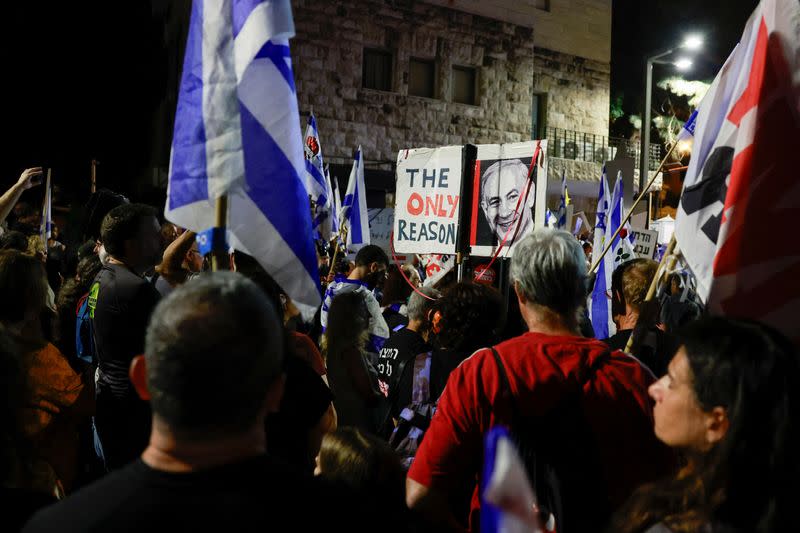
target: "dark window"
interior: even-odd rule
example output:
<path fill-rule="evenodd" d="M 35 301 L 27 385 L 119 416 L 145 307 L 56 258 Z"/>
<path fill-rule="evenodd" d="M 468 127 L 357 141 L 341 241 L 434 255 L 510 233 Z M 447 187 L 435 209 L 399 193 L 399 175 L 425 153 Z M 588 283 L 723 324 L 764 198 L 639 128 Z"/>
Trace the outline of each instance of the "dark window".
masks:
<path fill-rule="evenodd" d="M 431 98 L 435 98 L 435 61 L 429 60 L 410 58 L 409 83 L 409 95 Z"/>
<path fill-rule="evenodd" d="M 453 91 L 452 96 L 453 102 L 473 105 L 477 105 L 476 84 L 476 69 L 469 67 L 454 66 L 452 74 Z"/>
<path fill-rule="evenodd" d="M 363 58 L 362 87 L 372 89 L 387 91 L 391 91 L 392 85 L 392 53 L 383 50 L 369 49 L 364 49 Z"/>
<path fill-rule="evenodd" d="M 544 139 L 546 136 L 545 130 L 546 126 L 546 94 L 534 93 L 532 96 L 532 103 L 531 107 L 532 115 L 532 129 L 531 131 L 532 139 Z"/>

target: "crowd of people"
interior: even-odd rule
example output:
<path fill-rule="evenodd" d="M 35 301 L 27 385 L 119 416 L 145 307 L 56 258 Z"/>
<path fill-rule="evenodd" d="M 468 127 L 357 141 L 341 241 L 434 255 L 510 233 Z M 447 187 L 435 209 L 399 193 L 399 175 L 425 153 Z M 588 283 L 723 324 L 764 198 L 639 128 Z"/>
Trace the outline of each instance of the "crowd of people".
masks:
<path fill-rule="evenodd" d="M 508 427 L 536 496 L 536 507 L 514 511 L 544 532 L 763 532 L 800 530 L 793 504 L 800 495 L 797 418 L 800 414 L 800 360 L 795 346 L 764 324 L 707 314 L 687 295 L 688 284 L 680 274 L 671 275 L 660 298 L 645 301 L 658 265 L 640 258 L 617 266 L 609 293 L 616 333 L 608 339 L 591 338 L 585 310 L 589 286 L 586 256 L 580 242 L 567 232 L 538 227 L 514 245 L 508 296 L 487 284 L 444 277 L 436 285 L 423 285 L 425 273 L 413 264 L 395 265 L 379 246 L 363 246 L 350 261 L 331 266 L 317 316 L 305 318 L 260 263 L 239 249 L 231 252 L 228 272 L 210 272 L 192 233 L 162 220 L 156 209 L 109 192 L 96 193 L 86 206 L 81 243 L 61 243 L 56 233 L 42 240 L 39 213 L 21 198 L 42 173 L 28 168 L 0 200 L 0 371 L 4 393 L 0 469 L 5 506 L 4 527 L 10 531 L 132 531 L 173 528 L 213 530 L 479 531 L 485 433 L 496 425 Z M 514 319 L 525 333 L 509 336 Z"/>

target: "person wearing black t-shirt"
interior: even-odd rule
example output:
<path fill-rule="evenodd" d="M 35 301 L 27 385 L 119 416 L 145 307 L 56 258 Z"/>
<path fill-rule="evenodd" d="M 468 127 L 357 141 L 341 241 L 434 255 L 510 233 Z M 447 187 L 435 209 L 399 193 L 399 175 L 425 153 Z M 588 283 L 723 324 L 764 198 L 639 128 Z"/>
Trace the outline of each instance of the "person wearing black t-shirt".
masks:
<path fill-rule="evenodd" d="M 427 340 L 430 332 L 430 324 L 428 315 L 433 306 L 434 301 L 440 296 L 439 292 L 431 287 L 426 287 L 410 296 L 408 304 L 408 325 L 391 333 L 390 337 L 384 345 L 379 354 L 376 367 L 381 392 L 388 397 L 390 392 L 397 382 L 397 374 L 401 365 L 418 354 L 430 350 Z"/>
<path fill-rule="evenodd" d="M 119 468 L 136 458 L 145 448 L 150 430 L 150 413 L 148 404 L 137 397 L 128 376 L 131 359 L 144 351 L 145 333 L 150 316 L 161 295 L 145 277 L 145 273 L 161 261 L 161 245 L 160 228 L 154 208 L 139 204 L 126 204 L 112 209 L 103 220 L 101 227 L 101 239 L 110 259 L 95 279 L 90 289 L 88 303 L 98 362 L 95 423 L 107 469 Z"/>
<path fill-rule="evenodd" d="M 57 530 L 61 533 L 92 531 L 138 532 L 143 531 L 283 531 L 364 530 L 358 522 L 361 514 L 348 511 L 347 491 L 296 473 L 283 463 L 266 455 L 265 417 L 278 409 L 283 391 L 283 335 L 277 315 L 263 293 L 251 282 L 236 272 L 216 272 L 177 288 L 157 306 L 148 329 L 145 355 L 134 357 L 130 375 L 137 394 L 150 400 L 153 416 L 151 440 L 139 459 L 35 515 L 24 531 L 31 533 Z M 350 528 L 336 523 L 346 519 Z"/>

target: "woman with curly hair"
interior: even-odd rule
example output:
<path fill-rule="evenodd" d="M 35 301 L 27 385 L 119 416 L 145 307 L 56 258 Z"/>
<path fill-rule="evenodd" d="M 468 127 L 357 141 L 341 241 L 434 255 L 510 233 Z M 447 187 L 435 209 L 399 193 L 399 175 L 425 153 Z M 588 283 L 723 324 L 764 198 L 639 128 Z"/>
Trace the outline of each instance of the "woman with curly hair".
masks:
<path fill-rule="evenodd" d="M 800 498 L 800 455 L 800 427 L 797 422 L 800 412 L 800 365 L 795 347 L 774 330 L 751 321 L 715 317 L 702 319 L 688 326 L 681 336 L 682 345 L 670 363 L 668 374 L 649 388 L 654 401 L 655 434 L 661 441 L 685 454 L 685 465 L 675 477 L 659 484 L 645 485 L 637 491 L 617 514 L 609 531 L 631 533 L 705 532 L 710 533 L 800 531 L 800 518 L 795 508 Z"/>
<path fill-rule="evenodd" d="M 429 341 L 435 348 L 431 353 L 429 388 L 431 399 L 436 399 L 441 395 L 451 371 L 478 349 L 495 344 L 498 340 L 497 333 L 499 329 L 502 315 L 502 297 L 493 287 L 465 282 L 461 282 L 451 287 L 434 305 L 428 317 L 432 334 Z M 401 411 L 412 402 L 414 363 L 412 359 L 401 371 L 397 392 L 392 401 L 391 411 L 393 418 L 397 419 Z"/>

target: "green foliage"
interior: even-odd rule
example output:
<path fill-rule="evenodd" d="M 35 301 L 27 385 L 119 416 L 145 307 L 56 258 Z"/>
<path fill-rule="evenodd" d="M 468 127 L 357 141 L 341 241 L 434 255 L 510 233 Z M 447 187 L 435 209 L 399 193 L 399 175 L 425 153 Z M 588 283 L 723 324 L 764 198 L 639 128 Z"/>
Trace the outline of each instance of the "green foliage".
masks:
<path fill-rule="evenodd" d="M 620 94 L 613 99 L 610 104 L 610 115 L 611 123 L 622 117 L 625 113 L 623 109 L 623 105 L 624 95 Z"/>

